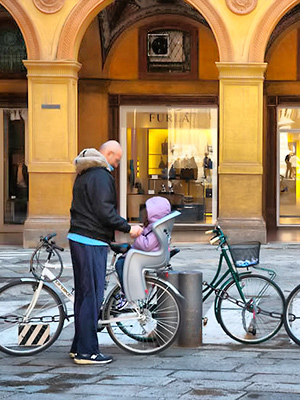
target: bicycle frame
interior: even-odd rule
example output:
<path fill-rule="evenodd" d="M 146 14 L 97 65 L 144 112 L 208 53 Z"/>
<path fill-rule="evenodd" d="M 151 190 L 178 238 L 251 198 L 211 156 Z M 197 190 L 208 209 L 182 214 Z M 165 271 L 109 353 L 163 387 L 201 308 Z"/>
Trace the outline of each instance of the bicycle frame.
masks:
<path fill-rule="evenodd" d="M 31 302 L 25 314 L 25 322 L 29 320 L 30 314 L 34 308 L 40 294 L 42 288 L 45 283 L 45 278 L 49 279 L 58 291 L 58 294 L 62 293 L 68 300 L 74 303 L 74 297 L 73 295 L 60 280 L 56 278 L 54 274 L 45 266 L 41 279 L 38 284 L 38 288 L 35 292 Z M 101 320 L 101 324 L 105 326 L 111 323 L 118 322 L 122 322 L 131 320 L 142 319 L 143 317 L 141 313 L 137 307 L 132 307 L 135 309 L 135 313 L 128 313 L 125 317 L 124 315 L 119 317 L 108 319 L 110 320 Z M 116 258 L 116 254 L 114 254 L 112 260 L 109 271 L 107 272 L 106 277 L 112 274 L 115 274 L 115 272 L 112 268 L 115 262 Z M 60 296 L 62 304 L 64 308 L 65 318 L 68 320 L 75 315 L 68 315 L 66 306 L 64 301 Z M 176 293 L 176 289 L 172 287 L 172 288 Z M 168 284 L 168 288 L 172 286 Z M 47 286 L 52 286 L 47 283 Z M 168 283 L 164 281 L 166 284 Z"/>
<path fill-rule="evenodd" d="M 203 298 L 202 301 L 205 302 L 210 295 L 217 289 L 222 282 L 224 282 L 223 287 L 230 281 L 230 278 L 225 281 L 225 280 L 230 274 L 235 282 L 242 300 L 246 302 L 243 292 L 239 284 L 239 277 L 246 273 L 239 273 L 235 271 L 229 258 L 227 252 L 227 248 L 222 247 L 217 270 L 210 284 L 213 287 L 207 287 L 203 289 L 203 293 L 208 292 Z M 222 265 L 223 263 L 224 258 L 228 267 L 228 268 L 222 275 L 219 280 L 217 280 L 221 272 Z"/>
<path fill-rule="evenodd" d="M 224 282 L 220 289 L 222 290 L 231 279 L 224 280 L 229 276 L 233 279 L 243 302 L 247 303 L 242 290 L 242 289 L 239 283 L 239 277 L 249 273 L 249 271 L 240 273 L 234 268 L 230 259 L 228 255 L 229 245 L 226 237 L 223 233 L 220 227 L 216 227 L 216 230 L 210 231 L 205 232 L 208 233 L 213 233 L 217 235 L 211 239 L 211 245 L 219 240 L 219 246 L 221 250 L 218 267 L 216 272 L 213 278 L 207 287 L 203 289 L 202 293 L 209 292 L 205 294 L 202 301 L 205 302 L 210 295 L 217 289 L 222 282 Z M 265 268 L 253 266 L 254 269 L 262 270 L 268 273 L 272 280 L 275 279 L 276 275 L 275 271 Z M 218 279 L 221 272 L 222 265 L 224 258 L 228 268 L 220 278 L 218 281 Z M 263 294 L 263 288 L 262 291 Z"/>

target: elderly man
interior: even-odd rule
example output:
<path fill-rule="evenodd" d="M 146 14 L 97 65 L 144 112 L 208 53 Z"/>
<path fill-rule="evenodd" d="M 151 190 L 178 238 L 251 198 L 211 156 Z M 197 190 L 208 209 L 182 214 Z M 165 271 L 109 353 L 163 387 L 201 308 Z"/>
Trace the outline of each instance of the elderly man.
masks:
<path fill-rule="evenodd" d="M 107 364 L 113 359 L 100 353 L 97 335 L 97 327 L 100 308 L 103 301 L 108 245 L 114 238 L 115 229 L 129 234 L 134 238 L 140 235 L 143 229 L 139 226 L 131 226 L 117 213 L 117 202 L 115 184 L 111 171 L 119 165 L 122 155 L 121 145 L 116 141 L 108 141 L 101 146 L 99 152 L 95 149 L 84 149 L 75 160 L 77 176 L 73 188 L 73 199 L 71 209 L 71 222 L 68 236 L 74 273 L 75 293 L 74 315 L 75 319 L 75 334 L 70 353 L 70 357 L 78 364 Z"/>

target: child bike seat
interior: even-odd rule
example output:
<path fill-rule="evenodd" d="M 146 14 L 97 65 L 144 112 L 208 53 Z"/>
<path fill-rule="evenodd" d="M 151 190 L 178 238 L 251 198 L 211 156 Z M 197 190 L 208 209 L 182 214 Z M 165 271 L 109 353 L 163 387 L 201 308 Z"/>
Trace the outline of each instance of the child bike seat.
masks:
<path fill-rule="evenodd" d="M 126 297 L 128 301 L 132 301 L 141 300 L 145 298 L 147 294 L 146 290 L 145 273 L 147 271 L 155 271 L 163 267 L 168 264 L 170 257 L 169 246 L 171 239 L 171 233 L 174 223 L 175 218 L 182 213 L 175 211 L 152 224 L 152 230 L 158 239 L 160 246 L 159 250 L 154 252 L 146 252 L 134 249 L 133 248 L 129 250 L 126 256 L 123 272 L 123 283 Z"/>

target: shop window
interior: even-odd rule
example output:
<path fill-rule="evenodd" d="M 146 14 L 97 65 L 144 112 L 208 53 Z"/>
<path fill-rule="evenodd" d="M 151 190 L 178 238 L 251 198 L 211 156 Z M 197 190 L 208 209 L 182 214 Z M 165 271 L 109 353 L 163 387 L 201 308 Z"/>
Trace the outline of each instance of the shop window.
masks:
<path fill-rule="evenodd" d="M 278 212 L 277 219 L 278 225 L 300 225 L 300 107 L 290 107 L 292 108 L 278 107 L 278 183 L 278 208 Z"/>
<path fill-rule="evenodd" d="M 178 23 L 168 27 L 160 28 L 144 28 L 140 30 L 140 74 L 141 78 L 149 79 L 169 78 L 197 79 L 198 73 L 198 30 L 188 25 L 186 25 L 179 30 L 180 24 Z"/>
<path fill-rule="evenodd" d="M 4 224 L 24 224 L 27 215 L 28 195 L 28 172 L 26 163 L 25 144 L 25 128 L 27 116 L 27 110 L 23 109 L 13 109 L 4 111 L 3 117 L 4 127 Z"/>
<path fill-rule="evenodd" d="M 178 210 L 182 213 L 176 222 L 187 223 L 210 224 L 215 222 L 217 206 L 216 202 L 217 196 L 217 107 L 137 107 L 125 106 L 121 109 L 121 143 L 127 157 L 122 160 L 120 185 L 122 214 L 128 218 L 129 222 L 135 222 L 140 220 L 140 213 L 147 199 L 153 196 L 164 196 L 170 201 L 173 210 Z"/>

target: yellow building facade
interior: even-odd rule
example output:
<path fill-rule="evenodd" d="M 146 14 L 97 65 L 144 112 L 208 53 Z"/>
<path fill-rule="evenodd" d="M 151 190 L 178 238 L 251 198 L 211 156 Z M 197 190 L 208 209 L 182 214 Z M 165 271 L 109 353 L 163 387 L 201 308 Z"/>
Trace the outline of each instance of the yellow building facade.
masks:
<path fill-rule="evenodd" d="M 259 240 L 265 243 L 275 232 L 300 228 L 300 111 L 300 0 L 180 0 L 174 1 L 140 0 L 0 0 L 1 10 L 0 17 L 6 22 L 3 43 L 0 35 L 0 132 L 3 145 L 0 155 L 2 182 L 0 205 L 0 239 L 2 243 L 22 243 L 26 247 L 35 245 L 40 235 L 55 231 L 59 234 L 61 243 L 66 241 L 73 184 L 75 175 L 73 161 L 82 148 L 97 147 L 108 139 L 118 139 L 123 146 L 124 156 L 116 176 L 121 214 L 134 224 L 138 221 L 141 207 L 149 196 L 162 195 L 169 199 L 173 207 L 183 212 L 174 232 L 175 240 L 190 241 L 201 240 L 203 231 L 215 223 L 219 223 L 232 240 Z M 7 45 L 16 46 L 12 33 L 13 29 L 22 35 L 27 56 L 23 61 L 26 70 L 17 72 L 13 67 L 1 66 L 1 45 L 4 64 Z"/>

